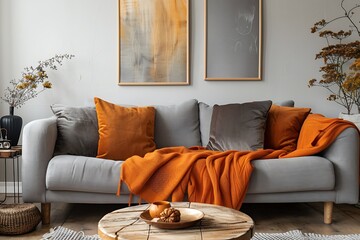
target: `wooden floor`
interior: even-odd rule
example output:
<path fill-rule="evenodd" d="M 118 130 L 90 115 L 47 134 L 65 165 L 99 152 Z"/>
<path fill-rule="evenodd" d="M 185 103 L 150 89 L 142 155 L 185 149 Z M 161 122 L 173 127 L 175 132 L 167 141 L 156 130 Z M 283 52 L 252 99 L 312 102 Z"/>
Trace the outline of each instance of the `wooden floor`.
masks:
<path fill-rule="evenodd" d="M 334 206 L 333 220 L 333 224 L 327 226 L 323 222 L 323 204 L 319 203 L 301 203 L 297 204 L 244 204 L 241 210 L 251 216 L 255 223 L 255 232 L 283 232 L 298 229 L 304 232 L 310 232 L 322 234 L 348 234 L 355 233 L 360 234 L 360 206 L 342 204 Z M 106 214 L 121 207 L 127 207 L 124 205 L 109 205 L 52 203 L 51 226 L 43 226 L 39 224 L 36 230 L 28 234 L 17 236 L 0 236 L 0 240 L 7 239 L 19 239 L 39 240 L 47 232 L 52 228 L 60 225 L 78 231 L 82 231 L 88 235 L 97 234 L 97 222 Z"/>

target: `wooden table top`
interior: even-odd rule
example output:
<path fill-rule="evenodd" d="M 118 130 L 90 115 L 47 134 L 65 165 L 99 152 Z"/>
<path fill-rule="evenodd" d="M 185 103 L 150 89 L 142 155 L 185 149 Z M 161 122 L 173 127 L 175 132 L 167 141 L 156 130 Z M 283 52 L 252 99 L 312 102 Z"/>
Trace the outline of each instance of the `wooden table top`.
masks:
<path fill-rule="evenodd" d="M 139 217 L 141 213 L 149 208 L 149 204 L 139 205 L 116 210 L 104 216 L 98 223 L 98 233 L 101 239 L 106 240 L 131 239 L 139 240 L 142 239 L 151 239 L 155 240 L 166 239 L 204 239 L 208 240 L 223 239 L 229 239 L 250 240 L 254 233 L 254 222 L 249 216 L 239 211 L 233 209 L 215 205 L 198 203 L 180 202 L 171 203 L 172 207 L 178 208 L 183 207 L 188 207 L 202 211 L 205 215 L 203 219 L 193 227 L 183 229 L 169 230 L 160 229 L 149 225 Z"/>
<path fill-rule="evenodd" d="M 0 158 L 9 158 L 23 154 L 22 153 L 22 146 L 12 146 L 14 147 L 10 147 L 12 148 L 7 150 L 5 149 L 0 149 Z"/>

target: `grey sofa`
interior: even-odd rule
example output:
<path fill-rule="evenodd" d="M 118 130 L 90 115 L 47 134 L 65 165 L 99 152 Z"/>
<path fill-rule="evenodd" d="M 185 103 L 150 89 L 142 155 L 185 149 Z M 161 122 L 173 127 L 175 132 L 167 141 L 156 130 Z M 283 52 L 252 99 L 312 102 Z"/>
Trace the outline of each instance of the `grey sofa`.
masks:
<path fill-rule="evenodd" d="M 25 126 L 23 132 L 23 159 L 22 166 L 23 198 L 24 202 L 32 202 L 41 203 L 44 224 L 48 224 L 50 220 L 50 203 L 55 202 L 80 203 L 127 203 L 129 199 L 129 192 L 125 184 L 121 187 L 122 191 L 119 198 L 116 194 L 122 161 L 103 160 L 92 156 L 94 149 L 86 149 L 89 143 L 96 144 L 97 138 L 93 136 L 79 142 L 78 146 L 74 146 L 79 138 L 75 132 L 83 130 L 84 125 L 76 126 L 72 137 L 62 134 L 62 140 L 59 137 L 61 114 L 66 115 L 66 108 L 60 108 L 60 116 L 32 121 Z M 247 203 L 324 202 L 324 223 L 331 223 L 333 203 L 344 203 L 353 204 L 358 202 L 359 196 L 359 136 L 355 129 L 349 128 L 342 132 L 333 144 L 320 154 L 316 156 L 283 159 L 259 160 L 253 160 L 254 171 L 251 178 L 245 201 Z M 165 106 L 156 106 L 155 127 L 155 140 L 157 147 L 206 145 L 209 137 L 212 107 L 194 100 L 190 100 L 181 104 Z M 80 154 L 66 153 L 66 149 L 59 152 L 59 144 L 79 148 Z M 82 149 L 91 152 L 86 156 L 81 154 Z M 293 101 L 287 101 L 285 105 L 293 105 Z M 91 113 L 95 112 L 95 108 L 87 108 Z M 96 121 L 89 121 L 91 125 L 96 125 Z M 133 200 L 135 204 L 138 200 L 135 195 Z M 73 117 L 72 121 L 78 121 Z"/>

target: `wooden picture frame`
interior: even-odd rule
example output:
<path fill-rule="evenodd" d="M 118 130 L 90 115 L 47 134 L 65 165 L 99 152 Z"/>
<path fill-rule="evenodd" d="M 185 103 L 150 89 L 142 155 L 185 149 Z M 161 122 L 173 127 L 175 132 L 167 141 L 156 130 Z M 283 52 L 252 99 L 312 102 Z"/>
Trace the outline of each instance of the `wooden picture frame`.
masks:
<path fill-rule="evenodd" d="M 118 0 L 119 16 L 119 85 L 190 85 L 189 74 L 189 15 L 189 0 Z"/>
<path fill-rule="evenodd" d="M 205 8 L 205 45 L 205 72 L 204 76 L 205 80 L 262 80 L 262 0 L 204 0 Z"/>

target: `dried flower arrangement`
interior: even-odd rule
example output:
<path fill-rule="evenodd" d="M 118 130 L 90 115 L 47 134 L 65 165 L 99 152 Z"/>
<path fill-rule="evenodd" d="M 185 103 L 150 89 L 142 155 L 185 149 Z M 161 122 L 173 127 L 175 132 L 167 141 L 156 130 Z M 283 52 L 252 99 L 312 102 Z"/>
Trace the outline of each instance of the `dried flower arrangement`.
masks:
<path fill-rule="evenodd" d="M 322 49 L 316 56 L 315 59 L 323 59 L 324 65 L 319 69 L 322 74 L 322 80 L 310 79 L 308 87 L 318 86 L 326 88 L 330 93 L 327 99 L 335 102 L 346 108 L 347 114 L 351 114 L 351 111 L 354 105 L 356 105 L 360 114 L 360 41 L 355 41 L 344 43 L 344 40 L 348 38 L 355 32 L 356 32 L 360 38 L 360 32 L 358 27 L 353 19 L 355 12 L 360 7 L 359 3 L 351 8 L 347 9 L 344 4 L 345 0 L 342 0 L 340 5 L 345 14 L 329 21 L 323 20 L 315 23 L 311 30 L 312 33 L 318 32 L 319 36 L 326 39 L 327 46 Z M 330 30 L 325 30 L 325 27 L 334 22 L 339 20 L 344 19 L 350 23 L 350 30 L 334 32 Z"/>
<path fill-rule="evenodd" d="M 53 70 L 57 70 L 57 65 L 61 66 L 64 59 L 70 59 L 74 57 L 74 55 L 66 54 L 62 55 L 56 55 L 53 57 L 44 61 L 39 61 L 37 67 L 26 67 L 22 73 L 22 77 L 19 79 L 14 79 L 10 81 L 11 86 L 6 88 L 4 92 L 4 97 L 1 97 L 2 100 L 8 103 L 10 107 L 21 107 L 27 101 L 31 99 L 36 97 L 38 94 L 47 89 L 52 88 L 52 83 L 47 80 L 48 76 L 45 69 L 49 68 Z M 43 88 L 39 90 L 39 85 Z"/>

